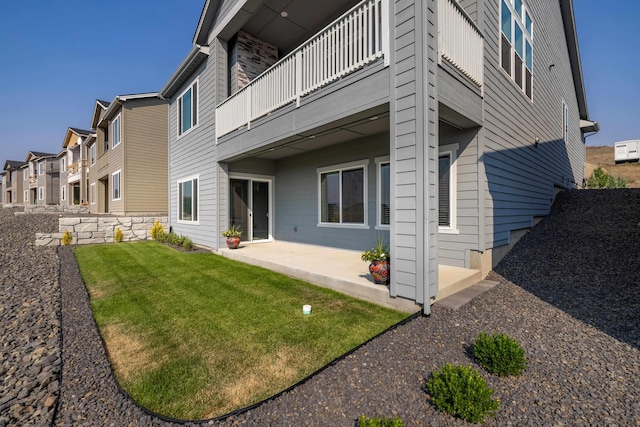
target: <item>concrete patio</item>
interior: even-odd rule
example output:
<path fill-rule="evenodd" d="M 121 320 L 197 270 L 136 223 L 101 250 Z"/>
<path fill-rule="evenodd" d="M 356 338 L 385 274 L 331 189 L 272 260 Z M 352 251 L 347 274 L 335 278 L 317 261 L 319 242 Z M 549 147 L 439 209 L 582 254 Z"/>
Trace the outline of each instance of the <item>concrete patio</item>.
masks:
<path fill-rule="evenodd" d="M 250 264 L 262 267 L 294 277 L 387 307 L 407 312 L 418 312 L 422 307 L 409 300 L 390 297 L 388 287 L 381 285 L 376 285 L 368 271 L 368 264 L 360 259 L 360 252 L 312 245 L 278 241 L 244 244 L 237 250 L 223 249 L 217 251 L 223 256 Z M 439 289 L 437 301 L 471 286 L 482 279 L 480 271 L 439 265 Z"/>

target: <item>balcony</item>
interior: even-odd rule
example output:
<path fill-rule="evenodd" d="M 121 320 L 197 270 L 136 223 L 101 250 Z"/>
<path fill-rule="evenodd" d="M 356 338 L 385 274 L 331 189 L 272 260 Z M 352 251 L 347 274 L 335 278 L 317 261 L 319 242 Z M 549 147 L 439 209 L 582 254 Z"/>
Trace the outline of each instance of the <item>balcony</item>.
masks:
<path fill-rule="evenodd" d="M 250 129 L 252 121 L 269 114 L 286 105 L 294 103 L 299 107 L 301 98 L 381 58 L 387 58 L 389 40 L 388 27 L 388 0 L 365 0 L 360 3 L 308 40 L 219 105 L 216 109 L 216 139 L 243 127 Z"/>
<path fill-rule="evenodd" d="M 76 162 L 71 164 L 67 167 L 68 181 L 68 182 L 72 182 L 80 179 L 80 175 L 82 170 L 82 163 L 79 161 Z"/>
<path fill-rule="evenodd" d="M 483 86 L 484 48 L 484 38 L 478 27 L 462 8 L 456 0 L 438 0 L 438 9 L 439 48 L 441 59 L 446 61 L 480 88 Z"/>

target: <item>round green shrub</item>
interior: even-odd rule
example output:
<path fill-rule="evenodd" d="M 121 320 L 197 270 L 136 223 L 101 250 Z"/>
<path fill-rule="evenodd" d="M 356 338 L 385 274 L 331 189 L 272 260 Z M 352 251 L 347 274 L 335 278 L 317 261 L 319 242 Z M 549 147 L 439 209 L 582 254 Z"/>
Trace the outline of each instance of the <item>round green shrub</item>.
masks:
<path fill-rule="evenodd" d="M 426 383 L 426 387 L 430 393 L 432 402 L 439 410 L 473 423 L 483 423 L 487 415 L 493 417 L 499 406 L 499 400 L 492 399 L 493 391 L 486 383 L 478 371 L 466 366 L 454 365 L 447 363 L 444 367 L 433 373 Z"/>
<path fill-rule="evenodd" d="M 404 423 L 400 417 L 392 418 L 368 417 L 362 415 L 358 420 L 358 427 L 404 427 Z"/>
<path fill-rule="evenodd" d="M 477 362 L 490 372 L 499 376 L 520 375 L 526 367 L 526 362 L 525 353 L 518 342 L 504 334 L 495 334 L 490 336 L 482 331 L 477 337 L 473 347 L 473 353 Z"/>

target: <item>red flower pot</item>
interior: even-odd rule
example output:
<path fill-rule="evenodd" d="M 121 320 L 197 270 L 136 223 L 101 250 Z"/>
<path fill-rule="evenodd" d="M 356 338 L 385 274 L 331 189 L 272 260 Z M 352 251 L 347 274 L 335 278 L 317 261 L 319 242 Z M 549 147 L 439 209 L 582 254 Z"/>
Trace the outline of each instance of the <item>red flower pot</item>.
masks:
<path fill-rule="evenodd" d="M 390 266 L 388 260 L 373 260 L 369 266 L 369 270 L 376 284 L 388 284 L 389 280 L 390 272 Z"/>
<path fill-rule="evenodd" d="M 229 249 L 237 249 L 240 243 L 240 237 L 228 237 L 226 238 L 226 242 L 227 244 Z"/>

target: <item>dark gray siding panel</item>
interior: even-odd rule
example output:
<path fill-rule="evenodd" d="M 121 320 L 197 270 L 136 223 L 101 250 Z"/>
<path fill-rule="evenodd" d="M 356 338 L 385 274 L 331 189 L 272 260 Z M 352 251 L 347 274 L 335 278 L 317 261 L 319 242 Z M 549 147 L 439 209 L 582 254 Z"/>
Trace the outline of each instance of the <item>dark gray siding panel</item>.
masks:
<path fill-rule="evenodd" d="M 484 10 L 485 46 L 485 106 L 484 151 L 481 158 L 486 188 L 483 203 L 486 220 L 484 231 L 485 247 L 490 248 L 508 242 L 510 231 L 531 226 L 533 217 L 548 213 L 555 188 L 572 188 L 583 179 L 584 148 L 579 129 L 579 114 L 559 4 L 541 0 L 526 1 L 534 22 L 533 55 L 534 59 L 533 86 L 533 101 L 528 99 L 500 67 L 499 40 L 499 3 L 486 5 Z M 564 100 L 569 110 L 569 137 L 567 142 L 563 141 L 562 120 L 562 104 Z"/>

